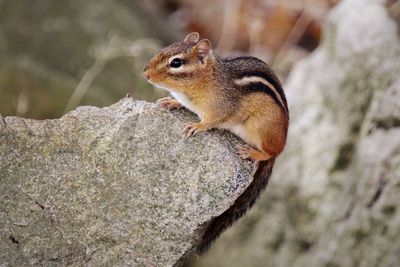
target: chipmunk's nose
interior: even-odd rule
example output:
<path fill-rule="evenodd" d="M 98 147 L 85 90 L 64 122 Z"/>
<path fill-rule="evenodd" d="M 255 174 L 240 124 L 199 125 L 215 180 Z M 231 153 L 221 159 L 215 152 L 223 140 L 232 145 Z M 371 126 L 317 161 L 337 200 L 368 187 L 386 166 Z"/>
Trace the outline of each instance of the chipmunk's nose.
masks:
<path fill-rule="evenodd" d="M 150 76 L 148 72 L 149 67 L 150 66 L 146 65 L 143 71 L 143 75 L 146 80 L 149 80 L 150 78 Z"/>

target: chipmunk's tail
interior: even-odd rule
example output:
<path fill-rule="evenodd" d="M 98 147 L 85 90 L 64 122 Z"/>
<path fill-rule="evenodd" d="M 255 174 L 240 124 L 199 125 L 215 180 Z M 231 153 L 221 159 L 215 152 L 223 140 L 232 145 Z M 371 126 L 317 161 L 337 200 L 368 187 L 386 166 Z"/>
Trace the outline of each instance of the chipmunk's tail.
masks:
<path fill-rule="evenodd" d="M 247 212 L 253 205 L 257 199 L 261 191 L 266 188 L 266 186 L 272 173 L 273 166 L 275 161 L 275 157 L 265 161 L 258 162 L 255 172 L 253 176 L 253 180 L 246 190 L 245 190 L 241 196 L 239 196 L 231 207 L 219 216 L 213 219 L 209 225 L 207 226 L 199 246 L 197 248 L 198 253 L 202 254 L 208 250 L 214 240 L 225 230 Z"/>

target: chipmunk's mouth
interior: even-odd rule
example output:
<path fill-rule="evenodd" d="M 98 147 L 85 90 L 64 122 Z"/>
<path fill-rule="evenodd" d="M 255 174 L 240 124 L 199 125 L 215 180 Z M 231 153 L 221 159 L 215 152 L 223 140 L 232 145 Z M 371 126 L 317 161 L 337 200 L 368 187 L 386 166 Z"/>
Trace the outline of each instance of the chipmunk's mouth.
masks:
<path fill-rule="evenodd" d="M 149 82 L 157 88 L 168 91 L 169 92 L 171 92 L 176 91 L 171 88 L 162 84 L 158 84 L 151 82 Z"/>
<path fill-rule="evenodd" d="M 169 92 L 175 92 L 177 91 L 172 88 L 160 83 L 156 83 L 149 80 L 148 81 L 149 83 L 153 85 L 153 87 L 156 87 L 154 88 L 165 90 Z"/>
<path fill-rule="evenodd" d="M 143 75 L 146 80 L 156 88 L 168 91 L 168 92 L 172 92 L 177 91 L 172 88 L 162 83 L 155 82 L 151 80 L 151 78 L 145 70 L 143 74 Z"/>

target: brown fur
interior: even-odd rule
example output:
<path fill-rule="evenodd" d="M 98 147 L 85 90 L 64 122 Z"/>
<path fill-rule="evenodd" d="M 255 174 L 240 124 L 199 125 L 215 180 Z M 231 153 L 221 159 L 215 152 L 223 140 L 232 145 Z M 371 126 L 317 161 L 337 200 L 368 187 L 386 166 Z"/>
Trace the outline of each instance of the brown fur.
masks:
<path fill-rule="evenodd" d="M 160 101 L 161 105 L 167 108 L 178 108 L 182 105 L 196 113 L 202 119 L 197 123 L 187 123 L 183 130 L 184 134 L 188 137 L 211 128 L 220 128 L 229 130 L 240 137 L 248 144 L 252 146 L 238 146 L 238 153 L 243 158 L 249 158 L 257 162 L 259 167 L 256 171 L 258 182 L 250 188 L 260 185 L 265 186 L 271 173 L 274 160 L 282 151 L 285 145 L 288 127 L 289 113 L 284 92 L 278 79 L 269 66 L 260 60 L 252 57 L 220 58 L 213 53 L 210 42 L 206 40 L 198 41 L 198 33 L 190 33 L 184 41 L 175 43 L 165 48 L 158 54 L 151 59 L 144 71 L 144 76 L 152 83 L 166 89 L 177 96 L 177 101 L 173 99 L 165 99 Z M 174 68 L 168 64 L 175 56 L 185 61 L 181 68 Z M 206 240 L 213 240 L 225 227 L 220 226 L 214 229 L 207 229 L 211 233 Z M 236 206 L 240 206 L 248 200 L 252 202 L 248 207 L 255 201 L 255 197 L 250 194 L 244 194 Z M 239 217 L 235 215 L 230 217 L 229 221 L 222 225 L 229 225 Z M 241 209 L 237 207 L 229 212 L 241 210 L 240 215 L 248 208 Z M 225 219 L 213 221 L 213 225 Z M 260 192 L 263 188 L 257 188 L 256 192 Z M 202 244 L 203 248 L 209 246 Z"/>
<path fill-rule="evenodd" d="M 252 58 L 236 58 L 221 59 L 213 54 L 211 48 L 202 63 L 199 59 L 198 43 L 190 41 L 175 43 L 164 49 L 150 61 L 145 71 L 145 75 L 154 83 L 186 95 L 193 106 L 197 108 L 201 121 L 197 126 L 200 131 L 216 127 L 228 129 L 242 123 L 246 130 L 245 137 L 241 136 L 246 142 L 254 146 L 268 158 L 277 156 L 284 148 L 288 123 L 288 114 L 282 112 L 282 108 L 274 102 L 270 96 L 261 92 L 250 93 L 242 91 L 240 87 L 233 83 L 234 79 L 244 72 L 261 72 L 272 77 L 280 85 L 279 81 L 266 64 L 259 60 Z M 170 74 L 168 60 L 175 55 L 181 55 L 188 71 L 177 74 Z"/>

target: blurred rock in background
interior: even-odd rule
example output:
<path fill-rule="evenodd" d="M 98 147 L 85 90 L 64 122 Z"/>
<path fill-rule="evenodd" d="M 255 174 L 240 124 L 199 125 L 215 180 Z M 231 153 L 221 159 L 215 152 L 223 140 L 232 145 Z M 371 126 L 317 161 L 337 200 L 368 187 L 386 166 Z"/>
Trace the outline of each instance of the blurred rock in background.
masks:
<path fill-rule="evenodd" d="M 391 267 L 399 266 L 400 258 L 400 145 L 400 43 L 395 22 L 381 1 L 369 0 L 343 0 L 330 14 L 325 24 L 322 43 L 310 56 L 295 65 L 285 85 L 291 116 L 287 146 L 283 154 L 278 159 L 272 179 L 265 193 L 250 212 L 222 236 L 205 256 L 193 261 L 192 266 L 200 267 L 211 266 L 292 267 L 326 266 L 333 267 Z"/>

